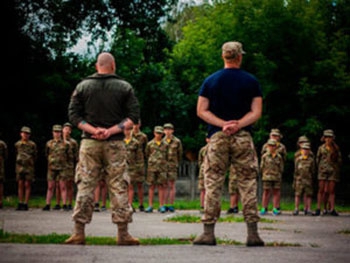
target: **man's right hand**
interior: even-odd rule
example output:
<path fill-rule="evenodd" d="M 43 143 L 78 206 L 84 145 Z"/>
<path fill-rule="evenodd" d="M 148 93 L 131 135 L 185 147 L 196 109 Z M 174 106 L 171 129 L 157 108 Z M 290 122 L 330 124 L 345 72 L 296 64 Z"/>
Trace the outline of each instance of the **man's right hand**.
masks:
<path fill-rule="evenodd" d="M 222 129 L 222 130 L 226 135 L 230 135 L 234 134 L 239 131 L 240 128 L 238 124 L 240 123 L 236 120 L 229 120 L 231 121 L 226 121 L 223 126 Z"/>

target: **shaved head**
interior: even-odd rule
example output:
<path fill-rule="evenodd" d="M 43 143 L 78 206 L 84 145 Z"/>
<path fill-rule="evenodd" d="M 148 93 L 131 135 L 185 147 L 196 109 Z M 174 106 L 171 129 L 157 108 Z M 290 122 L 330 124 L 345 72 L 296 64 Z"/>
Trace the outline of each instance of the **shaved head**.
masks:
<path fill-rule="evenodd" d="M 97 59 L 96 66 L 98 73 L 103 74 L 110 74 L 115 72 L 115 60 L 113 55 L 107 52 L 104 52 L 99 54 Z"/>

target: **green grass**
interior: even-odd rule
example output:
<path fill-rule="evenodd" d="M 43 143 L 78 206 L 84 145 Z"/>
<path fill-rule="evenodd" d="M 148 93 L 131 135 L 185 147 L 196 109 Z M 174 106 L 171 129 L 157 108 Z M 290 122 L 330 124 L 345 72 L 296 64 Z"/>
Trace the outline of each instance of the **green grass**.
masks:
<path fill-rule="evenodd" d="M 63 244 L 65 240 L 69 237 L 69 235 L 52 233 L 48 235 L 39 235 L 17 234 L 4 232 L 0 229 L 0 243 L 8 243 L 31 244 Z M 140 238 L 140 244 L 145 246 L 150 245 L 190 245 L 196 236 L 191 235 L 191 236 L 183 238 Z M 92 237 L 88 236 L 86 239 L 86 245 L 116 246 L 116 239 L 112 237 Z M 269 242 L 265 244 L 265 246 L 282 247 L 300 247 L 301 245 L 297 243 L 271 242 Z M 221 239 L 217 238 L 217 244 L 222 245 L 245 245 L 244 243 L 234 240 L 225 239 Z"/>
<path fill-rule="evenodd" d="M 344 229 L 337 232 L 339 234 L 350 235 L 350 229 Z"/>
<path fill-rule="evenodd" d="M 58 234 L 54 233 L 46 235 L 34 235 L 24 234 L 8 233 L 3 231 L 0 225 L 0 243 L 16 243 L 39 244 L 63 244 L 64 242 L 69 236 L 68 234 Z M 153 238 L 141 238 L 140 241 L 141 245 L 186 245 L 191 244 L 195 237 L 192 235 L 188 237 L 178 238 L 161 238 L 157 237 Z M 174 216 L 166 217 L 164 221 L 180 223 L 200 223 L 200 215 L 185 214 L 181 215 L 174 214 Z M 88 236 L 86 239 L 86 245 L 108 245 L 112 246 L 116 245 L 116 241 L 114 237 L 94 237 Z M 198 210 L 199 206 L 199 200 L 194 200 L 178 199 L 175 203 L 175 208 L 179 210 Z M 230 223 L 235 223 L 244 222 L 243 217 L 239 215 L 225 215 L 219 218 L 219 222 Z M 34 208 L 42 208 L 45 204 L 45 198 L 34 196 L 30 198 L 29 207 Z M 18 203 L 18 197 L 8 196 L 3 199 L 4 207 L 16 207 Z M 270 242 L 265 244 L 265 246 L 276 247 L 283 247 L 287 246 L 292 247 L 298 247 L 302 245 L 296 243 Z M 244 243 L 233 240 L 229 240 L 217 239 L 217 244 L 226 245 L 245 245 Z M 282 201 L 281 206 L 282 210 L 294 210 L 294 203 L 290 201 Z M 336 209 L 340 212 L 345 212 L 350 211 L 350 206 L 337 206 Z M 229 208 L 229 204 L 228 200 L 222 199 L 222 210 L 225 211 Z M 260 222 L 269 223 L 274 223 L 279 221 L 262 217 Z M 348 235 L 350 232 L 349 228 L 339 231 L 340 234 Z M 158 203 L 154 202 L 154 208 L 158 207 Z M 134 202 L 134 207 L 138 207 L 138 203 Z M 317 244 L 311 244 L 312 247 L 318 247 Z M 242 209 L 241 204 L 239 204 L 240 212 Z M 267 230 L 273 230 L 272 228 L 266 227 Z M 107 206 L 109 206 L 109 201 L 107 201 Z"/>
<path fill-rule="evenodd" d="M 201 223 L 201 217 L 196 215 L 187 214 L 177 215 L 175 214 L 174 216 L 170 216 L 165 218 L 164 221 L 168 222 L 185 223 Z M 218 220 L 218 222 L 223 223 L 221 222 L 230 223 L 239 223 L 244 222 L 244 220 L 243 216 L 236 216 L 229 215 L 225 216 L 221 216 Z M 261 218 L 259 222 L 268 223 L 274 223 L 279 221 L 277 220 L 273 220 L 265 218 Z"/>
<path fill-rule="evenodd" d="M 11 233 L 5 232 L 0 228 L 0 243 L 11 243 L 34 244 L 63 244 L 64 242 L 69 236 L 68 234 L 58 234 L 54 233 L 46 235 L 35 235 Z M 192 242 L 196 236 L 192 235 L 188 237 L 178 238 L 166 238 L 168 237 L 161 238 L 157 237 L 153 238 L 144 238 L 140 239 L 141 245 L 181 245 L 192 244 Z M 164 218 L 164 222 L 187 223 L 201 223 L 200 216 L 192 215 L 190 214 L 176 215 Z M 86 236 L 86 245 L 116 245 L 116 239 L 113 237 L 96 237 Z M 220 218 L 219 222 L 235 223 L 236 222 L 244 222 L 243 216 L 236 216 L 228 215 Z M 221 239 L 217 239 L 217 244 L 228 245 L 244 245 L 243 243 L 233 240 Z M 262 218 L 261 221 L 270 223 L 277 222 L 277 220 Z M 272 243 L 270 244 L 265 244 L 268 246 L 275 246 L 277 245 Z"/>

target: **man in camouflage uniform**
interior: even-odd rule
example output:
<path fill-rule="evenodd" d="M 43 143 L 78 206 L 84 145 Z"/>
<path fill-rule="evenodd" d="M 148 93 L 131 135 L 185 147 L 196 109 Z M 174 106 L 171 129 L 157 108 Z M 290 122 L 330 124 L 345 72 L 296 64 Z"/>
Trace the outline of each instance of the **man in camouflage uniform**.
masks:
<path fill-rule="evenodd" d="M 31 184 L 35 178 L 35 163 L 37 159 L 37 146 L 35 142 L 30 140 L 31 132 L 31 128 L 24 126 L 21 128 L 20 135 L 21 139 L 15 143 L 16 164 L 15 166 L 16 178 L 18 185 L 18 198 L 19 202 L 16 210 L 23 211 L 28 210 L 28 204 L 31 192 Z"/>
<path fill-rule="evenodd" d="M 178 177 L 179 166 L 182 160 L 183 150 L 182 144 L 181 140 L 174 135 L 174 126 L 170 123 L 165 123 L 163 127 L 165 135 L 163 139 L 168 145 L 168 149 L 167 172 L 167 183 L 165 197 L 165 208 L 167 211 L 174 212 L 175 210 L 174 206 L 176 191 L 176 181 Z"/>
<path fill-rule="evenodd" d="M 141 178 L 143 178 L 142 184 L 142 188 L 140 188 L 139 196 L 143 196 L 144 192 L 143 187 L 143 183 L 145 182 L 147 161 L 145 153 L 145 150 L 148 142 L 148 138 L 146 134 L 140 130 L 141 125 L 141 121 L 139 118 L 138 122 L 133 125 L 132 136 L 137 139 L 141 146 L 144 159 L 143 160 L 143 165 L 141 165 L 137 166 L 137 171 L 134 172 L 138 174 L 137 176 L 140 178 L 140 184 L 141 182 Z M 140 204 L 139 209 L 141 212 L 144 211 L 143 201 L 138 200 L 141 205 Z"/>
<path fill-rule="evenodd" d="M 0 209 L 4 208 L 3 207 L 3 197 L 4 191 L 3 186 L 5 179 L 5 161 L 6 161 L 8 157 L 8 153 L 7 144 L 2 140 L 0 140 Z"/>
<path fill-rule="evenodd" d="M 142 147 L 140 143 L 136 138 L 132 136 L 132 127 L 124 128 L 124 133 L 125 137 L 124 140 L 127 151 L 127 156 L 128 168 L 127 170 L 130 180 L 128 192 L 130 206 L 132 207 L 133 200 L 134 196 L 134 187 L 137 187 L 138 200 L 139 204 L 139 209 L 142 211 L 141 207 L 143 207 L 143 183 L 145 179 L 143 173 L 138 172 L 144 169 L 144 157 Z M 134 207 L 132 211 L 135 211 Z"/>
<path fill-rule="evenodd" d="M 117 245 L 140 245 L 139 240 L 131 236 L 128 231 L 128 224 L 132 222 L 132 216 L 133 212 L 128 201 L 128 186 L 129 179 L 127 173 L 127 151 L 125 147 L 123 130 L 133 126 L 140 117 L 140 107 L 132 86 L 115 74 L 116 64 L 113 55 L 107 52 L 102 52 L 97 56 L 96 68 L 97 72 L 78 83 L 71 97 L 68 109 L 69 121 L 83 131 L 80 145 L 79 158 L 76 171 L 75 180 L 77 187 L 76 201 L 72 218 L 75 223 L 73 234 L 64 243 L 69 244 L 85 244 L 85 225 L 91 222 L 94 206 L 94 191 L 101 175 L 101 171 L 104 170 L 103 176 L 108 186 L 112 215 L 112 222 L 118 225 Z"/>
<path fill-rule="evenodd" d="M 208 133 L 210 140 L 204 162 L 205 206 L 202 221 L 204 225 L 204 232 L 195 238 L 193 245 L 217 245 L 214 232 L 215 224 L 220 216 L 221 210 L 221 196 L 226 173 L 230 165 L 234 165 L 238 176 L 238 185 L 243 207 L 243 213 L 247 226 L 248 234 L 246 246 L 264 246 L 263 242 L 258 234 L 257 223 L 260 219 L 257 212 L 257 187 L 258 161 L 253 141 L 250 133 L 253 125 L 262 115 L 262 92 L 259 84 L 255 77 L 247 72 L 240 69 L 244 52 L 241 43 L 235 41 L 222 44 L 222 56 L 225 67 L 206 78 L 201 87 L 197 103 L 197 115 L 204 121 L 208 123 Z"/>
<path fill-rule="evenodd" d="M 63 208 L 66 212 L 68 209 L 66 202 L 67 196 L 66 183 L 66 179 L 65 174 L 68 163 L 68 161 L 72 159 L 72 151 L 70 146 L 68 142 L 64 141 L 62 137 L 62 126 L 55 124 L 52 129 L 53 135 L 53 139 L 49 140 L 46 144 L 45 148 L 45 152 L 47 159 L 48 163 L 47 178 L 48 186 L 46 198 L 46 206 L 42 209 L 45 211 L 49 211 L 50 209 L 51 200 L 57 184 L 59 185 L 59 192 L 60 192 L 63 204 Z M 59 203 L 56 203 L 56 210 L 58 206 L 60 207 Z"/>
<path fill-rule="evenodd" d="M 65 124 L 64 122 L 62 133 L 63 131 L 63 137 L 64 141 L 68 142 L 71 148 L 72 154 L 72 159 L 68 160 L 68 162 L 67 167 L 65 172 L 66 182 L 67 194 L 68 210 L 72 210 L 72 207 L 74 195 L 74 178 L 76 165 L 78 161 L 79 151 L 79 145 L 77 141 L 73 138 L 71 136 L 72 128 L 72 124 L 68 122 L 66 122 Z"/>
<path fill-rule="evenodd" d="M 268 205 L 271 193 L 272 191 L 273 199 L 273 215 L 279 215 L 281 212 L 279 208 L 280 206 L 280 191 L 282 179 L 282 174 L 284 167 L 284 162 L 283 158 L 280 154 L 277 149 L 277 141 L 274 139 L 269 139 L 267 143 L 267 148 L 266 152 L 262 155 L 261 160 L 260 167 L 262 176 L 263 190 L 261 215 L 265 215 L 268 209 Z"/>
<path fill-rule="evenodd" d="M 295 209 L 292 215 L 299 215 L 299 210 L 300 198 L 304 193 L 304 215 L 311 215 L 311 203 L 313 192 L 313 180 L 315 172 L 315 161 L 312 155 L 311 156 L 310 144 L 306 142 L 300 145 L 300 154 L 295 158 L 294 163 L 294 175 L 293 186 L 295 193 Z"/>
<path fill-rule="evenodd" d="M 147 175 L 146 182 L 149 186 L 149 205 L 145 212 L 149 213 L 153 212 L 153 200 L 156 186 L 158 188 L 159 202 L 159 207 L 158 211 L 165 214 L 166 210 L 164 205 L 165 203 L 165 194 L 167 183 L 167 162 L 168 144 L 163 141 L 162 139 L 164 131 L 162 126 L 154 126 L 154 138 L 150 141 L 148 143 L 146 147 L 146 157 L 148 161 L 147 166 Z"/>

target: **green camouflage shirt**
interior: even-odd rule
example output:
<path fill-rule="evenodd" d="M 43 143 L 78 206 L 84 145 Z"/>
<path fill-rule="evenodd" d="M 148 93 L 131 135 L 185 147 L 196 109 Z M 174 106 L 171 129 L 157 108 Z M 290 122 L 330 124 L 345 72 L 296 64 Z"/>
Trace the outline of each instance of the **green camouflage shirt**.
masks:
<path fill-rule="evenodd" d="M 179 165 L 182 160 L 183 150 L 181 140 L 174 136 L 173 135 L 169 142 L 165 136 L 163 139 L 163 141 L 168 144 L 168 160 L 167 158 L 168 164 L 168 168 L 170 169 L 174 169 L 178 168 Z"/>
<path fill-rule="evenodd" d="M 66 139 L 66 142 L 68 142 L 70 146 L 71 150 L 71 156 L 70 154 L 71 159 L 68 160 L 68 168 L 74 168 L 76 165 L 78 161 L 79 155 L 79 145 L 77 141 L 73 138 L 68 138 L 70 139 Z"/>
<path fill-rule="evenodd" d="M 148 138 L 146 134 L 140 131 L 136 135 L 133 131 L 132 134 L 132 136 L 138 140 L 141 145 L 141 147 L 143 152 L 144 158 L 145 156 L 145 150 L 148 142 Z"/>
<path fill-rule="evenodd" d="M 166 143 L 162 140 L 159 145 L 158 145 L 154 139 L 150 140 L 152 141 L 149 141 L 146 147 L 146 155 L 148 167 L 148 170 L 151 171 L 166 172 L 167 170 L 168 149 L 168 144 Z"/>
<path fill-rule="evenodd" d="M 314 159 L 311 155 L 304 157 L 300 154 L 295 160 L 294 180 L 303 184 L 303 185 L 312 186 L 313 184 L 313 179 L 315 172 L 315 163 Z"/>
<path fill-rule="evenodd" d="M 16 157 L 16 171 L 27 172 L 33 172 L 34 167 L 36 159 L 37 159 L 37 147 L 36 143 L 31 140 L 25 141 L 20 140 L 15 143 Z"/>
<path fill-rule="evenodd" d="M 131 140 L 127 142 L 124 140 L 127 151 L 127 155 L 128 171 L 130 176 L 133 173 L 135 173 L 144 167 L 144 157 L 142 149 L 142 145 L 140 145 L 139 141 L 133 137 L 131 137 Z"/>
<path fill-rule="evenodd" d="M 50 139 L 46 144 L 45 152 L 47 157 L 48 163 L 48 169 L 55 170 L 63 170 L 67 168 L 68 162 L 69 160 L 73 159 L 72 154 L 71 148 L 68 142 L 63 141 L 62 139 L 57 141 L 53 139 Z"/>
<path fill-rule="evenodd" d="M 326 144 L 322 144 L 318 149 L 317 153 L 316 162 L 316 163 L 318 167 L 318 173 L 331 174 L 338 174 L 342 163 L 342 158 L 341 153 L 342 152 L 338 151 L 338 157 L 336 160 L 332 160 L 331 156 L 331 152 L 328 148 L 327 150 Z"/>
<path fill-rule="evenodd" d="M 282 178 L 282 174 L 284 167 L 284 162 L 282 156 L 278 153 L 276 153 L 274 157 L 269 151 L 268 151 L 263 154 L 263 155 L 261 159 L 261 163 L 260 165 L 262 176 L 262 180 L 265 181 L 280 181 Z"/>

